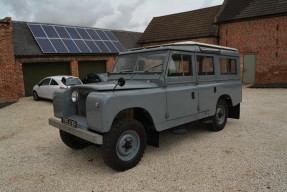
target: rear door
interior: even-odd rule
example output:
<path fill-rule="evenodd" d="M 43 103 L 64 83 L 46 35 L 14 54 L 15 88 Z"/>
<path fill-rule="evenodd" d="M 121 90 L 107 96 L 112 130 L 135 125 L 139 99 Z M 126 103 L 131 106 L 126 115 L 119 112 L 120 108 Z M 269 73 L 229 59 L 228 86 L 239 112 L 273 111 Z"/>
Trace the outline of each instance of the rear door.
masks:
<path fill-rule="evenodd" d="M 173 51 L 170 55 L 167 72 L 166 79 L 166 85 L 167 109 L 166 116 L 167 120 L 172 120 L 190 116 L 197 113 L 198 99 L 197 94 L 198 96 L 197 85 L 196 87 L 195 69 L 193 63 L 192 63 L 194 55 L 192 53 L 186 52 Z"/>
<path fill-rule="evenodd" d="M 199 112 L 203 112 L 208 111 L 215 108 L 217 101 L 217 84 L 214 80 L 216 79 L 215 65 L 217 61 L 218 58 L 213 55 L 209 54 L 204 54 L 200 53 L 202 54 L 196 54 L 196 68 L 197 72 L 198 92 L 199 104 L 198 108 Z"/>

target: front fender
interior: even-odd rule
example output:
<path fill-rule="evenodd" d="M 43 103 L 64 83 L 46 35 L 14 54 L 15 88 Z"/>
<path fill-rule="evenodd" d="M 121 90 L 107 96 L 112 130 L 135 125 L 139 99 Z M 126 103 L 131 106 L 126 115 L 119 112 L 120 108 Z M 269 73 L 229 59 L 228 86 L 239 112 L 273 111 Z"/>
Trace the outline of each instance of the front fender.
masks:
<path fill-rule="evenodd" d="M 165 121 L 165 95 L 164 89 L 159 88 L 157 89 L 131 90 L 124 91 L 106 92 L 96 92 L 90 93 L 88 97 L 86 102 L 87 108 L 87 113 L 88 127 L 98 132 L 104 133 L 109 131 L 115 118 L 117 114 L 126 109 L 133 108 L 142 108 L 149 112 L 153 120 L 155 125 L 161 123 Z"/>

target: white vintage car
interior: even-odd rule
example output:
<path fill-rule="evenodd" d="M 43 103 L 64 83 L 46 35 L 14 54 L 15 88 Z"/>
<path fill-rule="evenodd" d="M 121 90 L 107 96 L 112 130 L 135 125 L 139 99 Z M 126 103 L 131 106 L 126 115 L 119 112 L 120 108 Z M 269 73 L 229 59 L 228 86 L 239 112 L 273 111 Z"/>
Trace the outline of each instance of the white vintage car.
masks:
<path fill-rule="evenodd" d="M 33 87 L 33 99 L 37 101 L 41 99 L 39 98 L 51 99 L 52 101 L 54 91 L 61 89 L 69 88 L 74 85 L 78 85 L 83 84 L 81 80 L 77 77 L 73 76 L 49 76 L 51 77 L 46 77 Z"/>

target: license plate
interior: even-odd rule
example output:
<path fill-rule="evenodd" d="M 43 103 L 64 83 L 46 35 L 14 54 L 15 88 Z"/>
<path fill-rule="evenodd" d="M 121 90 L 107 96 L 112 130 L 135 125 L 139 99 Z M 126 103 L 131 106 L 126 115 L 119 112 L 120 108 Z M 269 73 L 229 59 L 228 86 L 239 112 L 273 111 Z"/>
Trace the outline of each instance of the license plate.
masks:
<path fill-rule="evenodd" d="M 69 119 L 70 118 L 62 118 L 62 123 L 69 126 L 76 128 L 77 128 L 77 121 Z"/>

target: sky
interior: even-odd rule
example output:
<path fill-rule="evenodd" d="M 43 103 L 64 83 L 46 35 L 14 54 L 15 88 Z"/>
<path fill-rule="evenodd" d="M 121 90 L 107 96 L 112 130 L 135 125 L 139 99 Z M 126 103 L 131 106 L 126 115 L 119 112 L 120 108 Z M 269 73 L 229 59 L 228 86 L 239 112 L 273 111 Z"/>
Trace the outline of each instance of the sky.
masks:
<path fill-rule="evenodd" d="M 120 30 L 143 32 L 154 16 L 155 17 L 188 11 L 189 11 L 222 4 L 224 0 L 0 0 L 0 20 L 6 17 L 10 17 L 16 21 L 21 21 L 47 23 L 91 27 Z"/>

